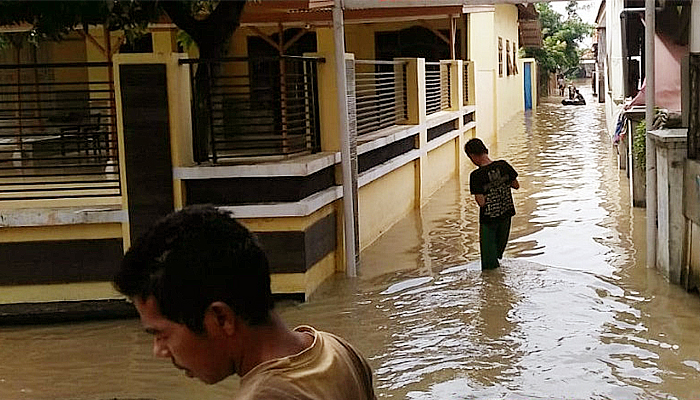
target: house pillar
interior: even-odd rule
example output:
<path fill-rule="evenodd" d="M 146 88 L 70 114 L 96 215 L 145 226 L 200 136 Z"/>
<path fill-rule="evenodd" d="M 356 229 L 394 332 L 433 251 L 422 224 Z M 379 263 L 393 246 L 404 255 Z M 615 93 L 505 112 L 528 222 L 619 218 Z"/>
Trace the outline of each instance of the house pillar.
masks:
<path fill-rule="evenodd" d="M 336 49 L 337 45 L 334 29 L 321 27 L 316 30 L 318 52 L 304 55 L 324 58 L 325 62 L 318 64 L 318 84 L 321 151 L 343 152 L 343 142 L 341 134 L 341 129 L 344 124 L 351 128 L 348 115 L 341 115 L 340 97 L 346 101 L 351 100 L 347 93 L 339 93 L 342 89 L 338 78 L 339 73 L 343 73 L 354 60 L 354 54 L 343 53 L 346 65 L 339 65 Z M 336 181 L 351 185 L 352 195 L 347 197 L 344 192 L 343 200 L 337 203 L 337 248 L 336 268 L 340 271 L 344 271 L 351 276 L 355 275 L 355 262 L 351 263 L 344 254 L 356 253 L 359 246 L 359 228 L 357 220 L 357 164 L 356 143 L 352 139 L 349 144 L 351 154 L 345 154 L 346 158 L 350 158 L 349 162 L 350 170 L 348 175 L 344 168 L 336 170 Z M 346 235 L 353 237 L 354 246 L 350 250 L 350 246 L 344 239 Z M 353 206 L 352 208 L 344 203 L 348 197 Z M 354 82 L 347 81 L 347 86 L 354 88 Z M 345 221 L 353 225 L 352 234 Z M 351 105 L 346 103 L 348 112 L 355 110 L 349 110 Z M 352 129 L 351 136 L 357 135 Z M 350 260 L 355 260 L 356 256 L 351 256 Z M 349 77 L 345 76 L 346 82 Z"/>
<path fill-rule="evenodd" d="M 318 64 L 318 85 L 321 151 L 340 151 L 340 136 L 338 132 L 340 124 L 340 118 L 337 105 L 337 86 L 336 77 L 338 66 L 334 57 L 334 41 L 332 28 L 328 27 L 318 27 L 316 30 L 318 52 L 314 53 L 305 53 L 304 56 L 324 58 L 325 62 Z"/>
<path fill-rule="evenodd" d="M 395 61 L 403 61 L 407 62 L 406 69 L 406 86 L 407 119 L 404 124 L 419 125 L 421 130 L 417 136 L 416 147 L 420 150 L 421 156 L 415 161 L 415 207 L 420 208 L 425 200 L 424 189 L 424 172 L 427 154 L 427 133 L 426 120 L 427 116 L 426 109 L 426 96 L 425 59 L 421 58 L 396 58 Z"/>
<path fill-rule="evenodd" d="M 465 87 L 464 83 L 465 79 L 465 72 L 466 64 L 461 60 L 452 60 L 449 66 L 450 80 L 450 99 L 451 111 L 459 111 L 463 109 L 465 105 L 464 96 Z M 457 123 L 457 129 L 461 132 L 455 143 L 455 173 L 458 177 L 462 171 L 461 164 L 465 156 L 463 149 L 466 139 L 464 135 L 464 118 L 458 118 Z"/>
<path fill-rule="evenodd" d="M 464 77 L 464 64 L 462 60 L 453 60 L 449 62 L 450 90 L 450 111 L 457 111 L 461 109 L 463 105 L 464 91 L 464 87 L 463 83 Z"/>
<path fill-rule="evenodd" d="M 680 284 L 682 267 L 684 263 L 683 259 L 686 223 L 683 210 L 683 192 L 684 168 L 687 150 L 687 129 L 667 129 L 648 132 L 648 139 L 652 144 L 655 154 L 654 159 L 655 167 L 653 171 L 656 184 L 654 204 L 657 206 L 653 213 L 657 216 L 654 242 L 656 253 L 655 259 L 647 260 L 648 264 L 654 265 L 670 282 Z"/>
<path fill-rule="evenodd" d="M 645 101 L 646 111 L 647 148 L 646 152 L 647 158 L 646 168 L 647 184 L 647 209 L 646 213 L 647 221 L 647 262 L 653 264 L 654 260 L 658 259 L 655 238 L 657 237 L 656 214 L 657 207 L 656 200 L 657 182 L 655 155 L 651 153 L 654 151 L 654 143 L 648 138 L 654 122 L 655 110 L 655 43 L 655 0 L 645 0 L 645 70 L 646 84 Z"/>
<path fill-rule="evenodd" d="M 129 213 L 129 223 L 124 225 L 124 249 L 128 248 L 132 239 L 141 234 L 159 218 L 176 209 L 182 208 L 185 203 L 183 182 L 173 177 L 173 167 L 193 166 L 192 137 L 192 127 L 190 107 L 191 95 L 188 66 L 178 64 L 183 55 L 143 53 L 139 54 L 119 54 L 114 57 L 115 82 L 120 176 L 123 194 L 123 207 Z"/>
<path fill-rule="evenodd" d="M 178 47 L 177 44 L 176 30 L 168 28 L 160 28 L 156 29 L 153 29 L 151 33 L 152 37 L 153 53 L 164 53 L 168 54 L 177 52 Z"/>

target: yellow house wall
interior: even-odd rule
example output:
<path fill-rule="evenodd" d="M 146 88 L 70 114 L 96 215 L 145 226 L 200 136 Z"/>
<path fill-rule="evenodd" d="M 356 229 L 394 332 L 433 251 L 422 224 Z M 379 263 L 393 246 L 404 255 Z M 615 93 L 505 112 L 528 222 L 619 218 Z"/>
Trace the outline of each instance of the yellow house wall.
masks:
<path fill-rule="evenodd" d="M 122 298 L 119 294 L 115 291 L 110 282 L 86 282 L 82 283 L 0 286 L 0 304 L 64 301 L 71 301 L 105 299 Z M 0 243 L 70 240 L 122 238 L 121 224 L 114 223 L 106 224 L 90 224 L 72 225 L 0 228 Z"/>
<path fill-rule="evenodd" d="M 380 32 L 385 32 L 398 31 L 415 26 L 427 27 L 423 25 L 417 21 L 407 21 L 387 23 L 347 24 L 345 26 L 346 48 L 346 52 L 355 54 L 355 58 L 359 60 L 370 60 L 375 58 L 375 33 Z M 447 17 L 442 19 L 428 20 L 425 23 L 433 29 L 449 29 L 450 25 Z"/>
<path fill-rule="evenodd" d="M 454 140 L 450 141 L 435 149 L 429 152 L 426 157 L 426 167 L 424 171 L 424 178 L 423 182 L 424 188 L 424 196 L 429 197 L 434 193 L 455 174 L 458 165 L 457 163 L 456 150 L 458 147 L 458 137 Z"/>
<path fill-rule="evenodd" d="M 516 42 L 516 53 L 518 48 L 518 14 L 517 7 L 513 5 L 497 5 L 494 18 L 496 42 L 500 36 L 503 40 L 504 52 L 503 56 L 504 64 L 503 70 L 504 70 L 503 76 L 497 78 L 497 112 L 496 116 L 497 120 L 496 125 L 498 129 L 514 116 L 523 110 L 524 106 L 523 89 L 523 76 L 521 68 L 517 74 L 508 76 L 506 72 L 507 54 L 505 47 L 507 40 L 510 48 L 511 63 L 513 59 L 512 42 Z"/>
<path fill-rule="evenodd" d="M 336 207 L 332 204 L 330 204 L 307 216 L 301 217 L 250 218 L 240 219 L 240 222 L 250 230 L 256 232 L 297 231 L 304 231 L 318 221 L 332 213 Z"/>
<path fill-rule="evenodd" d="M 340 122 L 337 103 L 337 87 L 336 76 L 337 66 L 334 55 L 334 48 L 333 31 L 329 28 L 320 28 L 316 30 L 317 38 L 317 56 L 325 58 L 325 62 L 318 65 L 318 89 L 320 102 L 319 103 L 321 146 L 321 151 L 339 151 L 341 146 L 339 133 L 340 126 Z"/>
<path fill-rule="evenodd" d="M 359 207 L 360 249 L 364 249 L 375 240 L 415 206 L 415 176 L 416 162 L 412 162 L 360 188 L 358 199 Z"/>
<path fill-rule="evenodd" d="M 87 283 L 55 284 L 49 285 L 30 285 L 8 286 L 0 286 L 0 304 L 27 303 L 67 301 L 85 301 L 107 299 L 119 299 L 124 297 L 115 290 L 110 282 L 89 282 Z"/>
<path fill-rule="evenodd" d="M 495 12 L 484 12 L 482 13 L 474 13 L 469 15 L 469 50 L 471 59 L 474 63 L 476 114 L 476 135 L 480 138 L 489 146 L 496 143 L 496 113 L 497 109 L 496 98 L 496 81 L 498 73 L 497 40 L 495 33 Z"/>
<path fill-rule="evenodd" d="M 304 273 L 275 273 L 271 275 L 271 288 L 273 293 L 304 293 L 308 296 L 326 279 L 336 272 L 336 259 L 338 252 L 334 251 L 328 254 L 321 260 Z M 302 217 L 256 218 L 241 219 L 240 222 L 250 230 L 255 232 L 304 231 L 320 220 L 331 214 L 336 208 L 335 204 L 329 204 L 308 216 Z"/>
<path fill-rule="evenodd" d="M 336 272 L 335 268 L 336 264 L 336 252 L 331 252 L 311 268 L 305 273 L 284 273 L 271 275 L 271 290 L 273 294 L 280 293 L 305 293 L 305 297 L 307 297 L 316 290 L 321 283 Z"/>
<path fill-rule="evenodd" d="M 21 242 L 46 241 L 96 239 L 121 238 L 121 224 L 117 223 L 108 223 L 106 224 L 92 224 L 70 225 L 19 227 L 6 227 L 0 228 L 0 243 Z"/>
<path fill-rule="evenodd" d="M 374 35 L 377 28 L 371 24 L 365 24 L 361 25 L 345 25 L 346 52 L 354 54 L 356 60 L 371 60 L 375 58 L 375 44 Z"/>
<path fill-rule="evenodd" d="M 84 39 L 74 32 L 65 39 L 59 42 L 55 42 L 50 44 L 51 52 L 51 62 L 84 62 L 87 58 L 87 51 Z M 88 70 L 85 68 L 54 68 L 53 72 L 56 81 L 63 81 L 86 82 L 88 78 Z"/>
<path fill-rule="evenodd" d="M 258 36 L 248 28 L 239 28 L 230 42 L 229 50 L 226 55 L 228 57 L 247 57 L 247 41 L 249 36 Z M 226 74 L 232 76 L 248 76 L 248 62 L 231 62 L 222 64 L 220 68 L 225 68 Z M 240 87 L 236 88 L 226 88 L 230 92 L 246 92 L 248 89 L 244 87 Z M 274 32 L 265 32 L 271 34 Z M 240 81 L 235 82 L 240 84 Z"/>
<path fill-rule="evenodd" d="M 163 28 L 152 30 L 152 34 L 153 52 L 158 53 L 168 53 L 177 52 L 177 29 Z"/>

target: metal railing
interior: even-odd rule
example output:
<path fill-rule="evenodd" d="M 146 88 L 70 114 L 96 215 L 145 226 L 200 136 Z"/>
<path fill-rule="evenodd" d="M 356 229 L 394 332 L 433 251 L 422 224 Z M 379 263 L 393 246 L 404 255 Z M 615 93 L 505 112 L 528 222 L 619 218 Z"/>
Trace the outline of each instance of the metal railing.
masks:
<path fill-rule="evenodd" d="M 463 105 L 469 105 L 469 94 L 470 80 L 469 65 L 466 61 L 463 64 Z"/>
<path fill-rule="evenodd" d="M 426 114 L 429 115 L 439 111 L 451 108 L 450 99 L 450 72 L 449 64 L 444 62 L 425 62 L 426 102 Z"/>
<path fill-rule="evenodd" d="M 700 93 L 700 55 L 694 54 L 689 55 L 689 93 L 691 93 L 689 104 L 688 131 L 688 148 L 687 155 L 689 159 L 700 160 L 700 95 L 697 93 Z"/>
<path fill-rule="evenodd" d="M 355 60 L 355 83 L 356 105 L 357 135 L 361 135 L 398 124 L 407 119 L 406 67 L 407 61 L 389 61 Z"/>
<path fill-rule="evenodd" d="M 285 56 L 272 58 L 251 58 L 233 57 L 210 60 L 191 59 L 181 60 L 180 64 L 191 64 L 191 82 L 193 90 L 193 134 L 196 148 L 198 143 L 207 143 L 206 158 L 213 163 L 239 158 L 266 156 L 284 156 L 320 150 L 320 136 L 317 76 L 317 63 L 324 59 L 308 57 Z M 207 68 L 205 79 L 198 76 L 201 68 Z"/>
<path fill-rule="evenodd" d="M 46 199 L 89 198 L 115 196 L 121 195 L 119 173 L 112 64 L 105 62 L 0 65 L 0 201 Z"/>

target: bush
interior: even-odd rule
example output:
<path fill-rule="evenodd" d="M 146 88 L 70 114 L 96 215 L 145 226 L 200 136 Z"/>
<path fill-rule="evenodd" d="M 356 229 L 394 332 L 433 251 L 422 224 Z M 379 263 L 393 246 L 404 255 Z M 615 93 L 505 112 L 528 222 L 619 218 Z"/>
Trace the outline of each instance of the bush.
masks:
<path fill-rule="evenodd" d="M 634 161 L 641 167 L 639 168 L 645 169 L 646 163 L 646 121 L 642 120 L 637 125 L 634 133 L 633 144 L 632 148 Z"/>

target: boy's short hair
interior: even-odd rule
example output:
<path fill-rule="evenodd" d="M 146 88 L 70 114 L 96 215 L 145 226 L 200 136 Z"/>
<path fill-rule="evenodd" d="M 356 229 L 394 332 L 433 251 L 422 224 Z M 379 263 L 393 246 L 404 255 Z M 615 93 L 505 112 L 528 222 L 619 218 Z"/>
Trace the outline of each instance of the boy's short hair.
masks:
<path fill-rule="evenodd" d="M 475 155 L 488 154 L 488 150 L 482 141 L 478 138 L 473 138 L 466 143 L 464 147 L 465 153 L 468 155 Z"/>
<path fill-rule="evenodd" d="M 119 270 L 114 279 L 114 287 L 125 296 L 144 300 L 154 295 L 161 314 L 170 320 L 187 325 L 194 332 L 200 333 L 204 331 L 203 320 L 206 309 L 214 302 L 221 301 L 229 305 L 235 313 L 250 325 L 259 325 L 269 321 L 269 313 L 273 306 L 267 257 L 252 234 L 228 213 L 210 206 L 191 206 L 170 214 L 158 222 L 144 235 L 134 243 L 124 256 Z"/>

